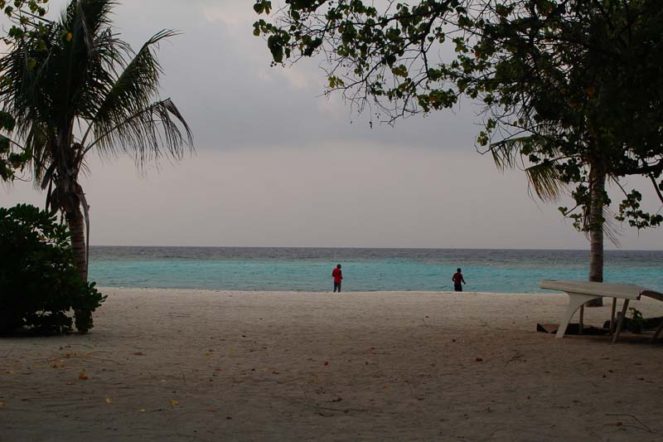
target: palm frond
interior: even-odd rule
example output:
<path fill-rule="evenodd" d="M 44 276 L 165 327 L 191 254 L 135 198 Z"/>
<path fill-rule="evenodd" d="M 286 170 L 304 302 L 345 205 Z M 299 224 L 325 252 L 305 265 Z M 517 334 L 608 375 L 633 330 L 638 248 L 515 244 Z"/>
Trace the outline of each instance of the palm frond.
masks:
<path fill-rule="evenodd" d="M 502 171 L 512 168 L 515 168 L 522 165 L 522 157 L 521 152 L 522 144 L 530 139 L 530 135 L 525 137 L 509 138 L 490 145 L 490 152 L 497 167 Z"/>
<path fill-rule="evenodd" d="M 551 161 L 544 161 L 540 163 L 529 167 L 525 169 L 528 179 L 536 194 L 539 198 L 545 201 L 557 200 L 565 188 L 565 184 L 560 180 L 559 171 Z"/>
<path fill-rule="evenodd" d="M 88 150 L 95 146 L 104 154 L 112 154 L 122 151 L 134 154 L 136 161 L 140 166 L 150 159 L 159 159 L 164 153 L 174 158 L 181 158 L 185 145 L 192 146 L 192 135 L 188 125 L 174 103 L 169 99 L 152 102 L 158 91 L 158 84 L 161 68 L 153 52 L 153 47 L 166 38 L 177 34 L 173 31 L 165 30 L 156 34 L 144 44 L 118 77 L 99 108 L 95 116 L 91 118 L 92 124 L 83 138 L 83 144 L 91 131 L 96 139 L 88 145 Z"/>
<path fill-rule="evenodd" d="M 559 172 L 553 160 L 544 160 L 528 166 L 529 161 L 528 153 L 533 151 L 532 147 L 540 148 L 544 146 L 551 153 L 557 153 L 558 151 L 555 146 L 551 144 L 549 140 L 540 135 L 527 135 L 527 136 L 507 138 L 497 143 L 491 144 L 490 151 L 497 167 L 502 171 L 513 168 L 521 168 L 526 172 L 529 182 L 537 196 L 543 200 L 556 200 L 565 188 L 565 184 L 561 181 Z"/>
<path fill-rule="evenodd" d="M 97 139 L 88 144 L 85 153 L 95 147 L 106 146 L 105 153 L 113 153 L 117 148 L 126 153 L 133 154 L 137 164 L 142 167 L 147 161 L 160 159 L 164 154 L 179 160 L 184 155 L 186 146 L 192 147 L 193 143 L 191 130 L 178 109 L 170 99 L 166 99 L 157 102 L 124 119 L 117 124 L 99 135 Z"/>
<path fill-rule="evenodd" d="M 88 30 L 88 35 L 94 35 L 104 27 L 108 27 L 111 23 L 110 16 L 112 8 L 118 3 L 113 0 L 75 0 L 70 2 L 66 9 L 64 10 L 60 20 L 63 28 L 72 32 L 78 26 L 84 25 Z M 85 20 L 81 24 L 81 18 Z"/>

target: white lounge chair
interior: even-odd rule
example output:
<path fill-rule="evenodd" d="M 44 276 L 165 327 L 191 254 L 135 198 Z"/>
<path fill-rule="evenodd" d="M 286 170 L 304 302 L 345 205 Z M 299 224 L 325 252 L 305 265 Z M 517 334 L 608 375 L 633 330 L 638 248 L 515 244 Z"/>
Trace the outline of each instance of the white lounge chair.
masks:
<path fill-rule="evenodd" d="M 563 338 L 569 323 L 575 312 L 580 308 L 580 331 L 583 326 L 583 305 L 593 299 L 605 297 L 613 297 L 611 319 L 611 330 L 614 330 L 612 343 L 616 342 L 623 326 L 624 321 L 630 300 L 639 300 L 641 296 L 646 296 L 663 301 L 663 294 L 632 284 L 623 284 L 592 282 L 547 280 L 541 280 L 540 288 L 566 292 L 569 297 L 569 303 L 556 334 L 556 338 Z M 614 329 L 616 303 L 617 298 L 624 299 L 622 311 L 616 329 Z M 653 338 L 655 341 L 663 329 L 663 323 L 656 331 Z"/>

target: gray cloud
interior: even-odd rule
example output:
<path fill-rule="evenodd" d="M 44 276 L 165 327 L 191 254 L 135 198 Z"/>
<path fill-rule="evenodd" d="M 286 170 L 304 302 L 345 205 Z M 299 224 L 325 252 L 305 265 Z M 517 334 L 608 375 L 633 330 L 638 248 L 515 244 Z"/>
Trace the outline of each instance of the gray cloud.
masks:
<path fill-rule="evenodd" d="M 473 144 L 480 120 L 475 114 L 476 109 L 467 103 L 455 110 L 397 122 L 395 127 L 368 124 L 370 115 L 356 115 L 337 97 L 320 97 L 324 76 L 313 60 L 285 68 L 269 68 L 269 54 L 263 41 L 251 35 L 252 2 L 244 0 L 145 0 L 124 2 L 116 8 L 115 25 L 135 48 L 163 27 L 180 30 L 183 34 L 161 45 L 159 53 L 165 73 L 162 84 L 162 95 L 172 97 L 193 127 L 198 154 L 175 165 L 165 164 L 141 177 L 130 160 L 106 161 L 91 159 L 91 175 L 83 181 L 93 212 L 92 244 L 288 246 L 447 247 L 528 248 L 587 248 L 586 240 L 559 215 L 554 204 L 537 203 L 529 196 L 524 174 L 514 171 L 503 175 L 497 171 L 489 158 L 475 154 Z M 624 248 L 661 249 L 661 230 L 640 233 L 625 229 L 621 239 Z M 0 187 L 0 203 L 4 205 L 27 200 L 43 205 L 43 196 L 36 194 L 28 183 Z M 50 6 L 54 12 L 66 2 L 57 0 Z"/>

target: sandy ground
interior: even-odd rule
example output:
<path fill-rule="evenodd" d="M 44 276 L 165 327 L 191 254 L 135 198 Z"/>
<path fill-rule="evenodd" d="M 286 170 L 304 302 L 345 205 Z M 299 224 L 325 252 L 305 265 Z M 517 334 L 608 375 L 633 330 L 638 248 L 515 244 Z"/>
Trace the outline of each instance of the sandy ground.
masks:
<path fill-rule="evenodd" d="M 96 315 L 96 325 L 90 334 L 45 338 L 0 338 L 0 441 L 186 441 L 253 440 L 497 440 L 520 441 L 663 440 L 663 344 L 651 345 L 645 338 L 628 334 L 615 346 L 606 337 L 574 336 L 561 339 L 535 331 L 537 322 L 557 322 L 567 300 L 565 295 L 506 295 L 463 293 L 287 293 L 104 289 L 109 298 Z M 663 316 L 663 303 L 641 301 L 633 304 L 647 316 Z M 589 309 L 586 322 L 599 324 L 609 316 L 609 307 Z"/>

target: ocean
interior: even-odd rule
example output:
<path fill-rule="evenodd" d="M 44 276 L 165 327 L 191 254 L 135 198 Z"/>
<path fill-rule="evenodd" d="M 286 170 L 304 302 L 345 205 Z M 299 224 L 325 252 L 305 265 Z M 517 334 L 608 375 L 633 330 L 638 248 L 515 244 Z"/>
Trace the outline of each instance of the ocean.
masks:
<path fill-rule="evenodd" d="M 132 247 L 92 246 L 90 253 L 90 278 L 102 287 L 175 288 L 256 291 L 268 290 L 325 292 L 332 290 L 331 271 L 339 263 L 343 265 L 343 291 L 444 291 L 454 289 L 450 278 L 458 267 L 462 268 L 466 282 L 465 291 L 530 293 L 543 291 L 538 286 L 541 279 L 564 279 L 587 280 L 589 256 L 588 251 L 572 250 L 492 250 L 470 249 L 304 248 L 170 247 Z M 634 283 L 663 293 L 663 251 L 605 251 L 604 282 Z"/>

